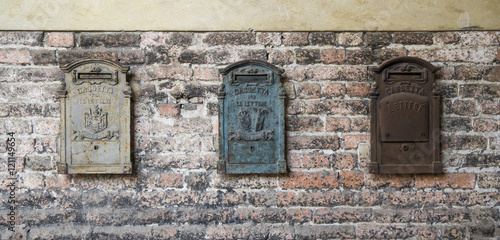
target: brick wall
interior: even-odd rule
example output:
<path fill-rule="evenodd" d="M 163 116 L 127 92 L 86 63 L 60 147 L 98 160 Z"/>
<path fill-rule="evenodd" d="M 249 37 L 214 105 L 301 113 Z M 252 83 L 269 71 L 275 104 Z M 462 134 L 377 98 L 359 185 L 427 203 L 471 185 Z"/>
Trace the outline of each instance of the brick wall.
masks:
<path fill-rule="evenodd" d="M 74 238 L 113 239 L 329 239 L 334 238 L 491 239 L 500 236 L 500 133 L 500 32 L 212 32 L 208 33 L 176 32 L 0 32 L 0 217 L 1 239 L 9 239 L 12 233 L 7 230 L 8 199 L 7 132 L 16 132 L 17 183 L 16 200 L 18 222 L 14 239 L 70 239 Z M 62 89 L 63 74 L 58 67 L 88 57 L 109 59 L 131 67 L 129 78 L 133 91 L 134 175 L 57 175 L 55 169 L 59 151 L 60 109 L 57 91 Z M 396 56 L 417 56 L 443 68 L 438 73 L 438 84 L 443 93 L 442 108 L 442 155 L 445 175 L 375 175 L 367 173 L 369 143 L 369 89 L 373 80 L 368 68 Z M 291 173 L 283 176 L 223 176 L 216 173 L 217 100 L 216 91 L 221 81 L 218 70 L 237 60 L 256 59 L 267 61 L 285 69 L 283 81 L 288 88 L 286 154 Z"/>

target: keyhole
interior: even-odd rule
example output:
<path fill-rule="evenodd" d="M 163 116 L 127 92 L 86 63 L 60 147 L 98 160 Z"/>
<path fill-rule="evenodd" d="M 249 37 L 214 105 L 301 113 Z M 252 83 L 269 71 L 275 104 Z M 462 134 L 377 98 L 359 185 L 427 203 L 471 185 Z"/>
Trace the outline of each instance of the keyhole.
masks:
<path fill-rule="evenodd" d="M 99 148 L 99 146 L 95 145 L 94 148 L 94 150 L 98 150 Z"/>
<path fill-rule="evenodd" d="M 254 147 L 252 146 L 250 146 L 250 151 L 253 152 L 254 151 Z"/>
<path fill-rule="evenodd" d="M 409 150 L 409 146 L 407 145 L 403 145 L 402 147 L 403 151 L 408 151 Z"/>

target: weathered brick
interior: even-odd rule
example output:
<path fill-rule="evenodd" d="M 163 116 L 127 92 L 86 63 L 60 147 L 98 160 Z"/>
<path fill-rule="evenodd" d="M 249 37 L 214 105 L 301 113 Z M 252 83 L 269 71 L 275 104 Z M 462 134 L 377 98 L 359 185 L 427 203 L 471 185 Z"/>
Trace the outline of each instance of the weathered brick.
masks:
<path fill-rule="evenodd" d="M 401 175 L 392 175 L 390 178 L 390 186 L 394 188 L 409 188 L 414 186 L 415 184 L 415 180 L 413 176 Z"/>
<path fill-rule="evenodd" d="M 320 208 L 314 211 L 314 217 L 313 222 L 317 224 L 323 224 L 344 223 L 368 222 L 371 221 L 372 210 L 369 208 L 346 208 L 340 207 L 342 208 Z"/>
<path fill-rule="evenodd" d="M 6 31 L 0 33 L 0 44 L 8 45 L 9 44 L 23 45 L 34 46 L 40 46 L 44 43 L 42 43 L 43 39 L 43 34 L 42 32 L 20 31 Z"/>
<path fill-rule="evenodd" d="M 288 79 L 286 80 L 304 81 L 306 78 L 306 67 L 302 66 L 295 66 L 291 67 L 286 67 L 284 68 L 285 72 L 283 73 L 282 77 Z"/>
<path fill-rule="evenodd" d="M 313 211 L 309 209 L 305 209 L 299 208 L 301 209 L 288 209 L 287 214 L 287 218 L 290 223 L 304 223 L 308 222 L 312 220 Z"/>
<path fill-rule="evenodd" d="M 182 46 L 185 47 L 192 45 L 192 44 L 194 37 L 194 33 L 186 32 L 174 32 L 170 34 L 169 35 L 165 42 L 168 45 Z"/>
<path fill-rule="evenodd" d="M 368 46 L 378 47 L 390 45 L 392 40 L 392 37 L 390 33 L 386 32 L 369 32 L 365 33 L 365 44 Z"/>
<path fill-rule="evenodd" d="M 415 215 L 414 210 L 410 209 L 391 209 L 386 208 L 382 209 L 374 209 L 373 212 L 373 220 L 378 223 L 404 223 L 415 222 L 414 215 Z"/>
<path fill-rule="evenodd" d="M 216 223 L 214 224 L 223 223 L 228 223 L 231 219 L 234 214 L 234 209 L 218 208 L 183 207 L 181 208 L 176 208 L 175 211 L 177 216 L 173 218 L 173 222 L 178 222 L 194 224 L 201 224 Z"/>
<path fill-rule="evenodd" d="M 205 190 L 209 185 L 209 178 L 207 174 L 202 172 L 200 173 L 191 173 L 187 176 L 185 177 L 185 181 L 188 187 L 194 190 Z"/>
<path fill-rule="evenodd" d="M 234 176 L 230 175 L 224 176 L 219 175 L 213 178 L 215 188 L 221 188 L 242 189 L 246 188 L 255 189 L 260 189 L 275 188 L 277 185 L 276 181 L 276 177 L 260 177 L 256 175 Z"/>
<path fill-rule="evenodd" d="M 178 58 L 179 63 L 183 63 L 200 64 L 205 64 L 207 63 L 206 54 L 204 51 L 194 50 L 185 50 L 183 51 L 182 51 Z"/>
<path fill-rule="evenodd" d="M 92 226 L 76 224 L 75 225 L 47 226 L 34 227 L 30 228 L 29 235 L 31 239 L 82 239 L 80 238 L 88 239 L 92 239 Z"/>
<path fill-rule="evenodd" d="M 266 61 L 268 60 L 267 57 L 268 53 L 266 49 L 259 49 L 255 50 L 251 49 L 253 50 L 249 50 L 241 51 L 237 52 L 237 56 L 234 60 L 234 61 L 247 60 L 251 59 L 254 60 Z"/>
<path fill-rule="evenodd" d="M 230 63 L 231 59 L 231 57 L 230 52 L 224 49 L 219 49 L 215 50 L 210 50 L 205 52 L 207 61 L 206 63 L 211 64 L 226 64 Z"/>
<path fill-rule="evenodd" d="M 312 132 L 321 132 L 324 128 L 324 124 L 322 120 L 318 117 L 305 117 L 291 116 L 286 118 L 286 129 L 289 131 L 296 131 L 303 132 L 301 131 Z"/>
<path fill-rule="evenodd" d="M 492 84 L 463 84 L 465 85 L 460 85 L 460 96 L 464 98 L 468 98 L 489 99 L 496 98 L 500 97 L 500 85 Z"/>
<path fill-rule="evenodd" d="M 407 50 L 403 49 L 375 49 L 373 52 L 373 60 L 378 63 L 380 64 L 385 61 L 398 57 L 403 57 L 407 55 Z"/>
<path fill-rule="evenodd" d="M 439 32 L 435 33 L 435 43 L 454 44 L 459 42 L 457 41 L 461 38 L 460 37 L 459 33 L 455 32 Z"/>
<path fill-rule="evenodd" d="M 362 100 L 325 100 L 321 101 L 317 100 L 310 100 L 306 104 L 307 113 L 312 114 L 354 114 L 352 115 L 359 114 L 368 114 L 368 101 Z"/>
<path fill-rule="evenodd" d="M 30 51 L 25 49 L 0 49 L 0 63 L 13 64 L 29 64 L 30 62 Z"/>
<path fill-rule="evenodd" d="M 74 45 L 74 34 L 71 32 L 48 32 L 46 38 L 46 42 L 48 46 L 53 47 L 73 47 Z"/>
<path fill-rule="evenodd" d="M 305 83 L 301 83 L 296 85 L 298 98 L 299 97 L 303 99 L 316 99 L 320 98 L 321 90 L 321 85 L 320 85 L 316 83 L 311 83 L 307 82 Z"/>
<path fill-rule="evenodd" d="M 262 209 L 250 208 L 239 208 L 234 210 L 234 215 L 230 221 L 238 223 L 250 222 L 257 223 L 281 223 L 286 221 L 286 212 L 284 209 L 274 208 L 266 208 Z"/>
<path fill-rule="evenodd" d="M 194 80 L 207 81 L 219 81 L 222 79 L 221 78 L 217 69 L 216 68 L 204 67 L 194 66 L 193 69 L 193 76 Z"/>
<path fill-rule="evenodd" d="M 71 186 L 72 176 L 70 175 L 61 175 L 57 174 L 59 175 L 50 175 L 45 178 L 45 185 L 47 190 L 53 190 L 51 191 L 58 190 L 66 190 L 70 188 Z"/>
<path fill-rule="evenodd" d="M 460 44 L 467 46 L 498 46 L 499 42 L 498 38 L 494 32 L 485 32 L 475 31 L 472 31 L 468 32 L 461 32 L 459 33 L 460 39 Z"/>
<path fill-rule="evenodd" d="M 203 40 L 204 43 L 210 45 L 210 46 L 219 45 L 254 45 L 256 42 L 256 35 L 255 33 L 245 32 L 241 32 L 221 33 L 216 32 L 212 33 L 208 33 Z"/>
<path fill-rule="evenodd" d="M 126 226 L 98 226 L 92 229 L 92 238 L 97 239 L 136 239 L 141 240 L 150 239 L 152 235 L 152 227 L 148 226 L 133 226 L 123 224 Z"/>
<path fill-rule="evenodd" d="M 337 33 L 336 36 L 336 43 L 340 46 L 348 47 L 352 47 L 359 46 L 363 44 L 363 33 L 361 32 L 344 32 L 342 33 Z"/>
<path fill-rule="evenodd" d="M 442 139 L 442 148 L 445 150 L 469 150 L 486 149 L 487 145 L 487 140 L 485 137 L 481 136 L 453 135 L 455 136 L 443 136 Z"/>
<path fill-rule="evenodd" d="M 315 49 L 297 48 L 299 49 L 295 49 L 296 63 L 299 64 L 305 65 L 309 64 L 320 63 L 321 61 L 320 51 L 319 49 Z"/>
<path fill-rule="evenodd" d="M 58 60 L 60 65 L 64 65 L 86 58 L 95 58 L 104 59 L 112 61 L 117 61 L 118 59 L 118 52 L 116 51 L 102 50 L 99 51 L 95 50 L 60 50 L 62 51 L 58 51 Z"/>
<path fill-rule="evenodd" d="M 180 117 L 180 105 L 174 104 L 159 104 L 158 107 L 158 111 L 160 115 L 160 117 L 169 118 L 176 118 Z"/>
<path fill-rule="evenodd" d="M 346 85 L 347 95 L 351 96 L 352 97 L 364 97 L 368 98 L 371 86 L 371 84 L 369 83 L 362 82 L 360 83 L 347 83 Z"/>
<path fill-rule="evenodd" d="M 489 69 L 485 67 L 485 70 L 483 75 L 483 79 L 487 81 L 494 82 L 500 82 L 500 66 L 494 66 L 490 69 Z M 486 71 L 488 71 L 487 75 L 486 72 Z"/>
<path fill-rule="evenodd" d="M 140 34 L 141 41 L 140 44 L 142 46 L 163 46 L 168 36 L 167 37 L 168 34 L 164 32 L 146 32 Z"/>
<path fill-rule="evenodd" d="M 243 225 L 237 224 L 239 225 L 208 225 L 205 237 L 207 239 L 259 239 L 264 240 L 268 236 L 267 227 L 262 225 Z"/>
<path fill-rule="evenodd" d="M 151 138 L 151 153 L 158 153 L 168 151 L 168 152 L 177 151 L 182 151 L 191 153 L 193 152 L 197 152 L 201 150 L 201 143 L 198 139 L 193 137 L 193 135 L 187 134 L 179 134 L 173 137 L 157 137 Z"/>
<path fill-rule="evenodd" d="M 309 44 L 308 35 L 310 34 L 306 32 L 287 32 L 282 34 L 282 42 L 284 46 L 305 46 Z"/>
<path fill-rule="evenodd" d="M 490 149 L 495 150 L 500 149 L 500 137 L 490 137 L 489 140 L 489 145 Z"/>
<path fill-rule="evenodd" d="M 259 44 L 266 46 L 280 46 L 282 41 L 282 35 L 281 33 L 273 32 L 258 32 L 257 35 L 257 40 Z"/>
<path fill-rule="evenodd" d="M 489 64 L 495 62 L 497 57 L 497 53 L 496 49 L 490 48 L 476 48 L 478 49 L 473 48 L 468 50 L 469 56 L 466 61 L 470 63 L 487 64 Z"/>
<path fill-rule="evenodd" d="M 288 162 L 289 166 L 292 168 L 322 168 L 329 167 L 330 165 L 330 155 L 320 151 L 312 151 L 314 152 L 306 153 L 296 153 L 294 152 L 287 155 L 289 157 Z"/>
<path fill-rule="evenodd" d="M 353 239 L 356 237 L 355 226 L 353 225 L 299 225 L 295 227 L 295 235 L 296 239 Z"/>
<path fill-rule="evenodd" d="M 485 101 L 481 101 L 481 112 L 485 114 L 495 115 L 499 115 L 500 113 L 500 102 L 495 100 L 483 100 Z"/>
<path fill-rule="evenodd" d="M 351 128 L 350 130 L 351 119 L 347 117 L 326 117 L 326 131 L 333 132 L 350 132 Z"/>
<path fill-rule="evenodd" d="M 25 164 L 25 168 L 34 171 L 47 171 L 52 170 L 52 162 L 55 161 L 51 156 L 44 156 L 33 155 L 29 156 L 26 156 L 24 160 Z"/>
<path fill-rule="evenodd" d="M 341 79 L 344 80 L 363 81 L 367 81 L 368 79 L 368 67 L 366 66 L 342 66 L 340 69 Z"/>
<path fill-rule="evenodd" d="M 464 166 L 478 167 L 482 167 L 499 166 L 500 164 L 499 160 L 498 159 L 498 155 L 492 154 L 488 154 L 482 153 L 484 154 L 478 154 L 472 153 L 465 156 L 465 161 Z"/>
<path fill-rule="evenodd" d="M 332 154 L 332 166 L 337 169 L 344 169 L 348 170 L 349 169 L 353 169 L 356 165 L 356 156 L 354 153 L 344 152 L 339 152 Z"/>
<path fill-rule="evenodd" d="M 328 149 L 335 150 L 339 149 L 339 138 L 336 136 L 294 136 L 288 138 L 287 144 L 287 148 L 291 150 L 306 149 Z"/>
<path fill-rule="evenodd" d="M 335 45 L 335 33 L 331 32 L 312 32 L 311 31 L 310 36 L 311 45 Z"/>
<path fill-rule="evenodd" d="M 325 49 L 321 50 L 321 62 L 325 64 L 345 64 L 346 60 L 346 53 L 344 49 Z"/>
<path fill-rule="evenodd" d="M 15 81 L 18 82 L 48 82 L 55 81 L 59 82 L 63 81 L 64 77 L 64 73 L 58 68 L 20 68 L 22 69 L 18 69 L 17 74 L 15 77 Z"/>
<path fill-rule="evenodd" d="M 353 189 L 351 188 L 357 189 L 362 187 L 363 185 L 364 180 L 364 176 L 363 172 L 357 171 L 344 170 L 339 172 L 339 176 L 340 186 L 347 189 Z"/>
<path fill-rule="evenodd" d="M 352 118 L 351 120 L 350 127 L 352 132 L 369 132 L 370 126 L 370 119 L 366 117 L 359 117 L 357 118 Z"/>
<path fill-rule="evenodd" d="M 498 131 L 498 122 L 500 122 L 496 119 L 477 118 L 473 120 L 473 128 L 475 132 L 493 132 Z"/>
<path fill-rule="evenodd" d="M 478 102 L 474 100 L 455 100 L 453 103 L 453 113 L 463 116 L 476 116 L 478 115 L 480 110 Z"/>
<path fill-rule="evenodd" d="M 45 65 L 56 64 L 57 62 L 56 55 L 56 51 L 52 50 L 47 50 L 43 49 L 39 50 L 38 49 L 36 50 L 31 50 L 31 57 L 33 64 L 38 65 Z"/>
<path fill-rule="evenodd" d="M 474 188 L 476 180 L 475 178 L 475 174 L 471 173 L 457 173 L 451 174 L 447 174 L 435 175 L 416 175 L 416 187 L 419 188 L 439 188 L 437 189 L 448 188 L 461 189 Z"/>
<path fill-rule="evenodd" d="M 290 50 L 271 50 L 269 53 L 269 62 L 273 64 L 282 65 L 286 65 L 293 64 L 295 60 L 294 52 Z"/>
<path fill-rule="evenodd" d="M 341 75 L 341 71 L 340 67 L 334 66 L 320 66 L 316 67 L 315 65 L 314 67 L 310 66 L 312 67 L 307 67 L 307 69 L 305 69 L 305 76 L 307 76 L 307 79 L 312 80 L 338 80 L 341 78 L 340 73 Z"/>
<path fill-rule="evenodd" d="M 338 174 L 334 172 L 328 171 L 321 172 L 292 172 L 286 177 L 279 177 L 279 184 L 281 188 L 286 189 L 329 189 L 338 187 Z"/>
<path fill-rule="evenodd" d="M 343 141 L 344 149 L 356 149 L 358 145 L 359 142 L 366 142 L 370 139 L 368 135 L 346 135 L 342 136 Z"/>
<path fill-rule="evenodd" d="M 410 225 L 402 224 L 381 225 L 379 224 L 363 224 L 356 226 L 356 236 L 362 239 L 405 239 L 413 237 L 417 235 L 418 227 Z"/>
<path fill-rule="evenodd" d="M 346 50 L 346 60 L 347 64 L 370 64 L 370 63 L 374 62 L 374 51 L 371 49 L 355 49 L 353 50 Z"/>
<path fill-rule="evenodd" d="M 80 39 L 80 46 L 83 47 L 139 47 L 141 42 L 141 37 L 139 33 L 129 32 L 123 32 L 117 33 L 81 33 L 79 37 Z"/>
<path fill-rule="evenodd" d="M 18 120 L 0 119 L 0 134 L 5 135 L 10 132 L 12 132 L 16 134 L 29 134 L 33 132 L 33 127 L 31 121 L 22 120 Z"/>
<path fill-rule="evenodd" d="M 144 51 L 142 50 L 123 50 L 119 52 L 118 51 L 118 56 L 117 58 L 118 62 L 125 65 L 145 63 L 146 59 L 146 55 Z M 163 62 L 168 63 L 168 60 Z"/>
<path fill-rule="evenodd" d="M 429 45 L 433 43 L 433 34 L 429 32 L 395 32 L 393 35 L 393 39 L 394 43 L 399 44 L 411 45 L 415 44 L 422 45 Z"/>

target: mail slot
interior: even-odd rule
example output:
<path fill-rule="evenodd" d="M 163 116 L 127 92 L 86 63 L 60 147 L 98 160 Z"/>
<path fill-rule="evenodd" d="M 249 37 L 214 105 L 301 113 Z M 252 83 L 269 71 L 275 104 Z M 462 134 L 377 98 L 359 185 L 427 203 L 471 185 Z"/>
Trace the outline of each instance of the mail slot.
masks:
<path fill-rule="evenodd" d="M 411 57 L 400 57 L 385 62 L 378 67 L 370 68 L 375 74 L 375 83 L 371 90 L 371 156 L 372 160 L 369 167 L 370 173 L 407 174 L 414 173 L 441 173 L 443 167 L 440 159 L 439 136 L 440 118 L 439 120 L 440 93 L 435 83 L 434 72 L 438 69 L 423 59 Z"/>

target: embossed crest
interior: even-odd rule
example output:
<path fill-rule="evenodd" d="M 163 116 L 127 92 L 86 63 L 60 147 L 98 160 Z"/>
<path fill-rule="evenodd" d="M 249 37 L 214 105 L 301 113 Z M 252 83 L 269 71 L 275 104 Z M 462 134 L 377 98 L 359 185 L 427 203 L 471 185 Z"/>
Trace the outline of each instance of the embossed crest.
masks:
<path fill-rule="evenodd" d="M 220 113 L 219 114 L 219 125 L 220 140 L 218 172 L 229 174 L 270 173 L 286 173 L 286 163 L 284 157 L 284 101 L 286 94 L 279 80 L 283 71 L 265 62 L 249 60 L 233 64 L 221 71 L 224 77 L 224 81 L 218 91 Z"/>

